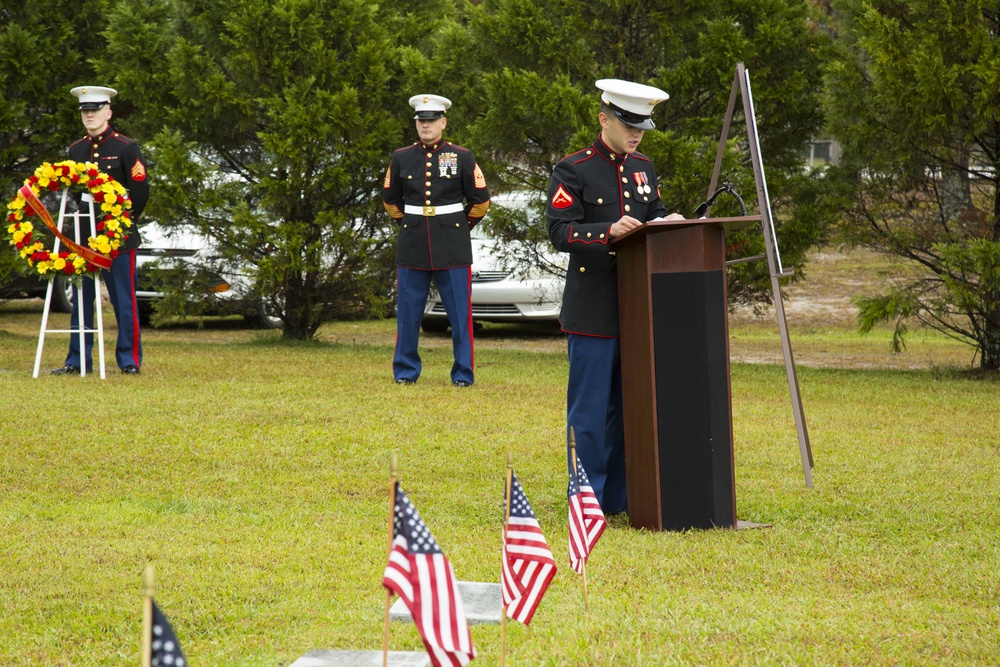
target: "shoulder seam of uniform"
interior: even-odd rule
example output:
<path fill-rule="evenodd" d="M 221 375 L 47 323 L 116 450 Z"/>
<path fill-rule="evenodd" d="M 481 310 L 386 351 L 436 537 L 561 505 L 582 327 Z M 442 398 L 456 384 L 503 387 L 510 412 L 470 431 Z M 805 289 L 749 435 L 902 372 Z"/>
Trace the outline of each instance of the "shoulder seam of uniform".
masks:
<path fill-rule="evenodd" d="M 643 161 L 650 162 L 649 158 L 643 154 L 636 152 L 634 152 L 629 156 L 634 159 L 638 159 Z"/>
<path fill-rule="evenodd" d="M 586 154 L 580 158 L 575 160 L 570 159 L 574 157 L 585 151 L 577 151 L 579 152 L 570 155 L 563 159 L 570 160 L 573 165 L 578 164 L 584 161 L 592 159 L 597 153 L 595 151 L 588 155 Z"/>

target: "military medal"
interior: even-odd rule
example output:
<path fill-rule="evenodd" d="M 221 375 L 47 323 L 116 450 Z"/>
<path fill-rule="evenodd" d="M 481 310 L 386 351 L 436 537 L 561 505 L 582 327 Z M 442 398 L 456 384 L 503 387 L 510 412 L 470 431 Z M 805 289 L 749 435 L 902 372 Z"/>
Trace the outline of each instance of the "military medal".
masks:
<path fill-rule="evenodd" d="M 449 177 L 450 172 L 457 176 L 458 172 L 458 157 L 457 153 L 449 152 L 442 152 L 438 157 L 439 177 Z"/>
<path fill-rule="evenodd" d="M 634 172 L 633 177 L 637 185 L 636 188 L 637 192 L 641 194 L 648 194 L 652 191 L 648 183 L 648 177 L 646 172 Z"/>

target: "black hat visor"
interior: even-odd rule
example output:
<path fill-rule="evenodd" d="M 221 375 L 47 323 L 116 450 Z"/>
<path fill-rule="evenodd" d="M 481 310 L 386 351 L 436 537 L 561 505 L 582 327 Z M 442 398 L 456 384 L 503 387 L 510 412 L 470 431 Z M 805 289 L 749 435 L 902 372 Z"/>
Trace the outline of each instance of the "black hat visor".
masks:
<path fill-rule="evenodd" d="M 627 111 L 611 103 L 607 103 L 609 107 L 618 118 L 626 125 L 633 128 L 641 130 L 651 130 L 656 127 L 650 116 L 644 116 Z"/>
<path fill-rule="evenodd" d="M 438 110 L 424 110 L 416 112 L 414 119 L 417 120 L 434 120 L 442 117 L 446 114 L 442 111 Z"/>

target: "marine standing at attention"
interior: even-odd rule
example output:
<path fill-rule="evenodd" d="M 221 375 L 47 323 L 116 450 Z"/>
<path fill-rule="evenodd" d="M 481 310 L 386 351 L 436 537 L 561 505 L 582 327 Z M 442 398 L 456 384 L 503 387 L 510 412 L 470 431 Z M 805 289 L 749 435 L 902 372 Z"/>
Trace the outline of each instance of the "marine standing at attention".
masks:
<path fill-rule="evenodd" d="M 136 292 L 136 249 L 142 244 L 137 225 L 150 193 L 145 159 L 138 145 L 130 138 L 115 131 L 109 123 L 112 116 L 111 99 L 118 92 L 112 88 L 95 86 L 80 86 L 69 91 L 76 97 L 86 135 L 69 147 L 69 158 L 77 162 L 94 162 L 98 169 L 123 185 L 126 189 L 132 202 L 131 215 L 132 224 L 124 243 L 112 261 L 111 268 L 102 272 L 118 327 L 115 358 L 122 374 L 138 375 L 143 362 Z M 52 374 L 79 374 L 84 364 L 89 373 L 92 369 L 93 333 L 86 333 L 84 355 L 79 349 L 79 336 L 70 336 L 69 350 L 63 367 L 53 370 Z M 84 276 L 81 288 L 74 288 L 71 329 L 79 329 L 77 301 L 82 295 L 84 308 L 84 328 L 93 330 L 95 290 L 94 278 Z M 76 199 L 82 217 L 86 215 L 88 234 L 92 199 L 88 193 Z"/>
<path fill-rule="evenodd" d="M 546 213 L 549 235 L 555 250 L 570 254 L 560 322 L 568 340 L 569 374 L 567 397 L 568 426 L 574 429 L 578 454 L 605 515 L 620 513 L 627 509 L 616 257 L 610 246 L 613 239 L 648 221 L 660 218 L 682 218 L 675 214 L 668 216 L 658 191 L 658 179 L 649 158 L 636 151 L 645 131 L 655 128 L 650 116 L 655 105 L 669 97 L 663 90 L 613 78 L 595 82 L 602 92 L 599 115 L 601 132 L 590 147 L 563 158 L 556 166 L 550 180 Z"/>
<path fill-rule="evenodd" d="M 489 207 L 490 197 L 484 177 L 471 151 L 445 141 L 442 137 L 447 124 L 446 112 L 452 102 L 442 96 L 422 94 L 410 98 L 409 103 L 414 109 L 418 142 L 395 151 L 385 176 L 383 201 L 385 209 L 399 227 L 396 256 L 397 274 L 397 339 L 393 362 L 394 380 L 400 385 L 411 385 L 417 382 L 422 369 L 418 346 L 421 322 L 433 279 L 447 313 L 452 332 L 454 362 L 450 374 L 454 387 L 470 387 L 474 382 L 474 352 L 471 310 L 471 279 L 472 251 L 470 231 L 485 215 Z"/>

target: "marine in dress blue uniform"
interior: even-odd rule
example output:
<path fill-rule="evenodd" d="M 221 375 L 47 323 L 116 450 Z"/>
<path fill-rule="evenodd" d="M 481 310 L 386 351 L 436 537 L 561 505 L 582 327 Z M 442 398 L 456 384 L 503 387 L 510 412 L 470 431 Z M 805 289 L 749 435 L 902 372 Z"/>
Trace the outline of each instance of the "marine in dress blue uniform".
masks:
<path fill-rule="evenodd" d="M 444 140 L 442 134 L 447 122 L 445 111 L 452 105 L 449 99 L 436 95 L 423 94 L 414 96 L 408 101 L 415 111 L 415 125 L 421 141 L 394 152 L 385 176 L 383 202 L 386 210 L 399 227 L 396 256 L 397 274 L 397 339 L 393 362 L 394 379 L 398 384 L 414 384 L 420 376 L 422 367 L 418 349 L 419 332 L 432 277 L 440 295 L 451 325 L 454 361 L 450 374 L 454 386 L 467 387 L 474 383 L 474 350 L 471 311 L 471 275 L 472 253 L 470 229 L 485 216 L 490 204 L 490 195 L 483 175 L 471 151 Z"/>
<path fill-rule="evenodd" d="M 76 97 L 87 134 L 69 147 L 69 158 L 75 161 L 96 163 L 100 171 L 106 173 L 125 187 L 132 202 L 131 214 L 132 224 L 125 242 L 112 261 L 111 269 L 102 271 L 118 327 L 115 356 L 118 367 L 126 374 L 138 374 L 142 365 L 142 350 L 135 284 L 136 249 L 142 244 L 137 222 L 148 200 L 149 186 L 145 159 L 138 145 L 130 138 L 114 130 L 109 123 L 111 117 L 110 100 L 118 93 L 114 89 L 96 86 L 81 86 L 69 91 Z M 82 360 L 78 336 L 72 335 L 64 367 L 54 370 L 53 374 L 78 374 L 84 363 L 89 372 L 92 368 L 93 333 L 86 333 L 85 348 Z M 84 324 L 87 329 L 93 329 L 95 286 L 92 278 L 83 278 L 82 289 L 74 289 L 71 328 L 75 330 L 79 326 L 76 302 L 82 295 L 84 307 Z M 90 203 L 78 199 L 82 220 L 89 234 Z"/>
<path fill-rule="evenodd" d="M 567 426 L 573 428 L 579 456 L 605 514 L 619 513 L 627 510 L 618 309 L 618 288 L 616 258 L 611 248 L 612 239 L 645 222 L 669 216 L 659 196 L 657 176 L 649 159 L 636 150 L 645 130 L 654 128 L 650 115 L 655 105 L 669 96 L 660 89 L 611 78 L 595 82 L 602 92 L 600 113 L 601 133 L 590 147 L 563 158 L 554 169 L 549 185 L 546 215 L 549 235 L 555 250 L 570 253 L 560 321 L 563 332 L 567 334 L 570 371 L 567 394 Z"/>

